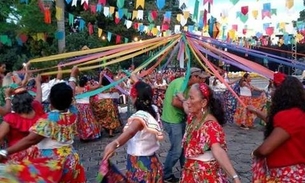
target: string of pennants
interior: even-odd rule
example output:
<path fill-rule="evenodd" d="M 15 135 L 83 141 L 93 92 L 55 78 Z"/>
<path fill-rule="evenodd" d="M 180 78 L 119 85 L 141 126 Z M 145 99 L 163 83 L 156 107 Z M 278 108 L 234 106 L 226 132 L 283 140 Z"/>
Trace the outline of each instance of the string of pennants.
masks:
<path fill-rule="evenodd" d="M 195 0 L 194 12 L 192 14 L 188 11 L 185 11 L 181 14 L 177 14 L 176 18 L 180 23 L 180 25 L 175 25 L 173 31 L 169 29 L 169 25 L 172 19 L 172 11 L 165 11 L 163 15 L 163 21 L 162 25 L 152 24 L 165 5 L 165 0 L 156 0 L 156 4 L 159 10 L 144 10 L 145 6 L 145 0 L 135 0 L 135 7 L 136 9 L 131 12 L 124 8 L 125 0 L 117 0 L 117 11 L 115 6 L 107 6 L 107 0 L 98 0 L 97 3 L 89 2 L 89 0 L 81 0 L 81 5 L 88 11 L 92 13 L 102 13 L 106 16 L 110 16 L 114 17 L 115 24 L 123 21 L 127 29 L 132 27 L 140 32 L 155 36 L 164 36 L 180 33 L 182 28 L 184 31 L 193 32 L 202 29 L 202 33 L 211 32 L 210 36 L 220 39 L 230 41 L 235 40 L 240 36 L 248 36 L 250 31 L 252 36 L 264 39 L 263 35 L 272 36 L 275 32 L 275 30 L 280 30 L 283 34 L 282 44 L 288 44 L 294 41 L 291 37 L 295 37 L 295 41 L 300 42 L 304 42 L 305 30 L 305 22 L 301 21 L 297 21 L 297 34 L 293 35 L 288 31 L 286 29 L 286 22 L 279 22 L 274 27 L 274 24 L 262 23 L 262 25 L 264 32 L 253 32 L 253 30 L 248 29 L 246 24 L 251 14 L 257 20 L 260 14 L 262 19 L 269 18 L 278 14 L 277 9 L 272 7 L 271 3 L 264 3 L 261 10 L 255 9 L 251 9 L 247 6 L 241 6 L 239 11 L 236 12 L 236 17 L 246 25 L 240 29 L 237 24 L 227 25 L 229 10 L 222 10 L 220 21 L 213 17 L 213 11 L 210 9 L 213 4 L 213 0 L 202 0 L 205 7 L 205 9 L 199 11 L 199 6 L 202 6 L 198 0 Z M 93 25 L 87 24 L 81 19 L 79 29 L 83 30 L 85 26 L 88 26 L 88 30 L 90 34 L 93 32 Z M 294 5 L 294 0 L 286 0 L 286 8 L 291 9 Z M 186 0 L 179 0 L 179 7 L 183 9 L 186 5 L 188 1 Z M 77 0 L 66 0 L 66 2 L 72 6 L 77 6 Z M 190 25 L 186 26 L 188 18 L 192 18 L 196 23 L 196 25 Z M 69 13 L 69 23 L 73 23 L 74 15 Z M 149 22 L 147 25 L 143 24 L 144 15 L 146 15 Z M 239 0 L 229 0 L 234 6 L 241 1 Z M 60 17 L 59 12 L 63 12 L 56 6 L 56 17 Z M 63 33 L 56 32 L 56 38 L 60 39 L 62 37 Z M 99 33 L 105 31 L 98 29 L 98 35 L 102 35 Z M 107 33 L 107 38 L 113 33 Z M 238 34 L 241 30 L 242 35 Z"/>

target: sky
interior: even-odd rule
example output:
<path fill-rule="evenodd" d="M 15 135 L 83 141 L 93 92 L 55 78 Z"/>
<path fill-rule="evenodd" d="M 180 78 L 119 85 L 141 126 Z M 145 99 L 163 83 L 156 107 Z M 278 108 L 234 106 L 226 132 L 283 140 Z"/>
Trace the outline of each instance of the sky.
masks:
<path fill-rule="evenodd" d="M 297 20 L 299 16 L 299 12 L 305 9 L 303 4 L 303 0 L 294 0 L 294 5 L 291 9 L 287 9 L 285 5 L 286 0 L 241 0 L 235 5 L 229 0 L 214 0 L 214 2 L 211 6 L 211 14 L 219 20 L 220 20 L 220 16 L 221 12 L 226 11 L 228 14 L 228 28 L 233 24 L 237 24 L 240 33 L 244 27 L 247 26 L 247 29 L 253 30 L 255 32 L 264 32 L 263 25 L 265 23 L 271 23 L 271 26 L 276 26 L 278 23 L 283 22 L 289 23 L 293 20 Z M 261 12 L 264 3 L 271 3 L 271 8 L 277 9 L 277 15 L 272 15 L 271 18 L 266 17 L 262 20 Z M 249 20 L 245 23 L 241 22 L 239 18 L 236 18 L 236 12 L 241 11 L 242 6 L 249 6 Z M 188 10 L 193 14 L 194 8 L 195 0 L 188 0 L 187 3 Z M 252 10 L 258 10 L 259 12 L 257 20 L 252 16 Z M 287 32 L 293 31 L 292 24 L 287 24 L 286 28 Z M 207 9 L 207 4 L 203 7 L 203 0 L 200 0 L 200 10 Z"/>

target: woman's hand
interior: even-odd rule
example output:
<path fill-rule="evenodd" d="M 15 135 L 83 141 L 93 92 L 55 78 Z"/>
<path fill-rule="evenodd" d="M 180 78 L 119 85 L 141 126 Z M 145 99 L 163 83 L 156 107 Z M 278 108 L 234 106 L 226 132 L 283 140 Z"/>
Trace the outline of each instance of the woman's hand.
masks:
<path fill-rule="evenodd" d="M 241 183 L 241 182 L 240 178 L 236 178 L 232 181 L 235 183 Z"/>
<path fill-rule="evenodd" d="M 117 145 L 114 141 L 110 143 L 105 147 L 104 153 L 103 160 L 107 160 L 112 157 L 117 147 Z"/>
<path fill-rule="evenodd" d="M 35 79 L 35 83 L 38 84 L 36 83 L 41 83 L 41 76 L 42 75 L 38 74 Z"/>
<path fill-rule="evenodd" d="M 257 108 L 253 107 L 255 106 L 250 105 L 246 107 L 247 110 L 253 113 L 256 113 L 257 112 Z"/>
<path fill-rule="evenodd" d="M 78 75 L 79 71 L 78 67 L 76 66 L 74 66 L 71 70 L 71 75 L 72 77 L 76 77 Z"/>
<path fill-rule="evenodd" d="M 14 89 L 10 87 L 8 87 L 7 89 L 6 87 L 4 94 L 5 92 L 5 97 L 12 97 L 10 96 L 14 93 Z"/>

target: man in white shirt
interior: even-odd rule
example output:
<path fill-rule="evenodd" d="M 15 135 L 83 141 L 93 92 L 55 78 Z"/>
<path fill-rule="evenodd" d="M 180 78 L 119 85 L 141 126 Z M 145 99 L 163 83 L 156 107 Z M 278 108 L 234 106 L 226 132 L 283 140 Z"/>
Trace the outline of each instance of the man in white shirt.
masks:
<path fill-rule="evenodd" d="M 50 104 L 48 99 L 50 92 L 51 88 L 56 84 L 66 81 L 62 80 L 62 69 L 61 65 L 58 65 L 58 70 L 57 77 L 53 79 L 50 80 L 50 76 L 42 76 L 42 82 L 41 86 L 42 92 L 42 102 L 44 109 L 45 112 L 49 112 L 50 110 L 49 106 Z"/>

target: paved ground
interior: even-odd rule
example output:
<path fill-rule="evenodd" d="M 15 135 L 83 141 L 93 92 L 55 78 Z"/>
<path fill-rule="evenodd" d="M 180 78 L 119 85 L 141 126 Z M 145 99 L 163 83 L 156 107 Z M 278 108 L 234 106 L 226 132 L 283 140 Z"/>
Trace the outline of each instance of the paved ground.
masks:
<path fill-rule="evenodd" d="M 257 127 L 248 131 L 243 130 L 239 128 L 232 124 L 228 124 L 224 126 L 226 134 L 227 141 L 228 147 L 228 152 L 233 165 L 242 179 L 242 182 L 249 183 L 251 179 L 251 160 L 250 153 L 262 142 L 263 136 L 263 130 L 261 126 L 257 125 Z M 102 137 L 104 138 L 94 142 L 82 143 L 78 141 L 75 142 L 75 146 L 79 153 L 82 162 L 85 167 L 87 175 L 88 183 L 92 183 L 96 182 L 95 180 L 103 152 L 105 146 L 115 138 Z M 123 171 L 125 170 L 126 162 L 126 150 L 123 146 L 117 150 L 116 154 L 111 160 Z M 161 162 L 164 162 L 167 152 L 169 148 L 169 142 L 167 138 L 161 143 L 161 148 L 157 153 L 159 157 Z M 266 80 L 258 80 L 253 82 L 253 84 L 258 87 L 264 88 L 267 84 Z M 177 177 L 179 174 L 179 169 L 177 165 L 174 168 Z M 123 113 L 122 118 L 126 119 L 127 115 Z"/>

